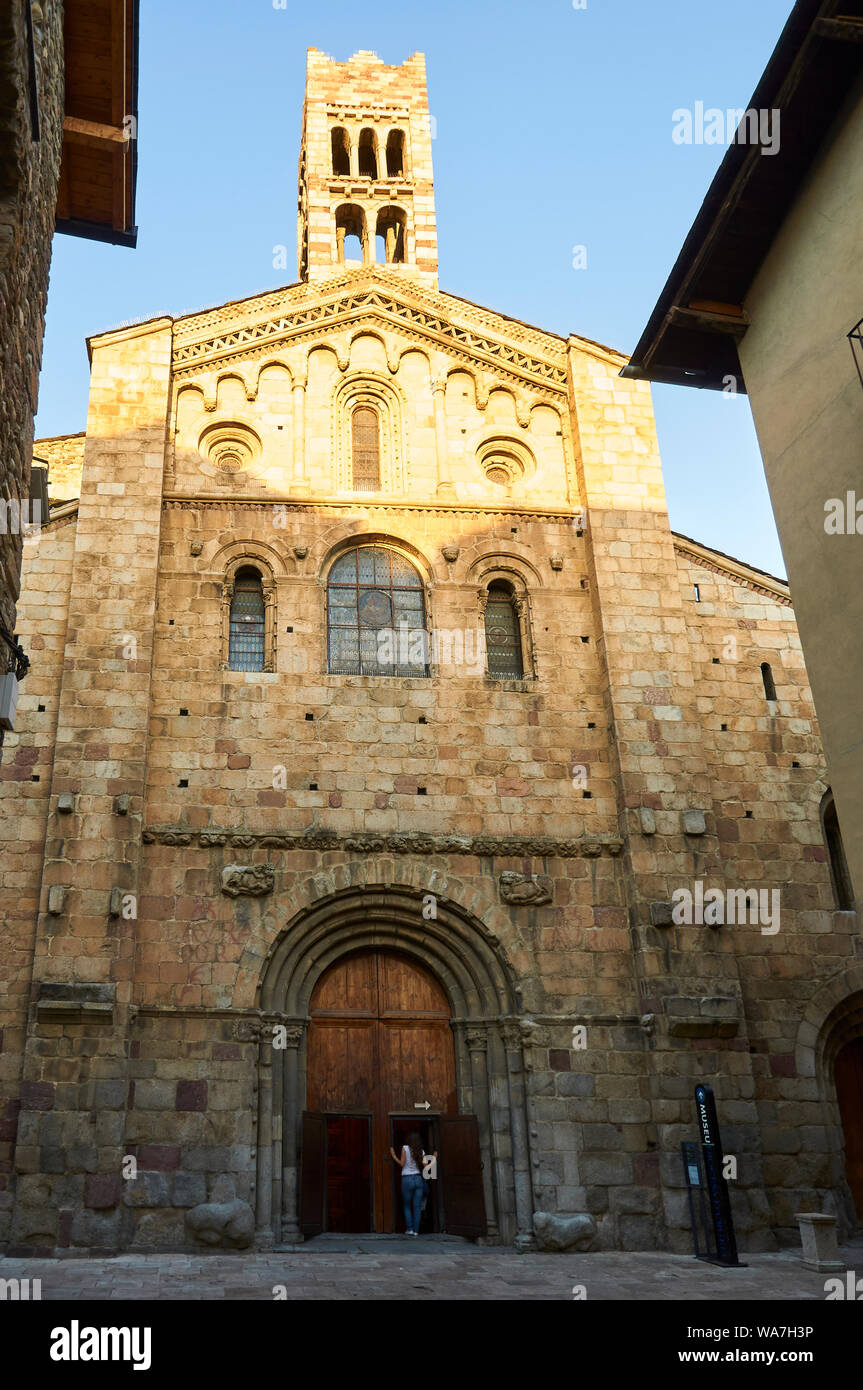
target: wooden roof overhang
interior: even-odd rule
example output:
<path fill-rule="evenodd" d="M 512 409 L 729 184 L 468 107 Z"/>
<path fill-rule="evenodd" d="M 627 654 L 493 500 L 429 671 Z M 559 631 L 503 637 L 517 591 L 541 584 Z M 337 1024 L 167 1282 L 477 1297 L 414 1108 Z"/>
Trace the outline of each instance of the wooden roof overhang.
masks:
<path fill-rule="evenodd" d="M 137 165 L 138 72 L 138 0 L 64 0 L 65 102 L 61 166 L 55 230 L 86 238 L 132 247 L 136 246 L 135 199 Z"/>
<path fill-rule="evenodd" d="M 863 75 L 863 0 L 798 0 L 747 109 L 781 111 L 779 153 L 762 155 L 760 146 L 733 143 L 729 147 L 645 329 L 621 377 L 723 390 L 732 376 L 738 391 L 746 391 L 737 348 L 749 325 L 743 302 L 771 247 L 841 107 Z"/>

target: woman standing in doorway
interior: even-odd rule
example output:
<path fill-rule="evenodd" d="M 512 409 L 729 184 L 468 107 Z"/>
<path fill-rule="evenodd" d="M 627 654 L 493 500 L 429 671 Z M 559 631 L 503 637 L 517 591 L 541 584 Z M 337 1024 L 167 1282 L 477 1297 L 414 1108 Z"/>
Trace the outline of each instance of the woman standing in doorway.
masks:
<path fill-rule="evenodd" d="M 421 1218 L 424 1189 L 422 1171 L 425 1154 L 419 1133 L 415 1131 L 409 1134 L 399 1156 L 391 1146 L 390 1150 L 391 1158 L 401 1166 L 401 1188 L 407 1235 L 417 1237 Z"/>

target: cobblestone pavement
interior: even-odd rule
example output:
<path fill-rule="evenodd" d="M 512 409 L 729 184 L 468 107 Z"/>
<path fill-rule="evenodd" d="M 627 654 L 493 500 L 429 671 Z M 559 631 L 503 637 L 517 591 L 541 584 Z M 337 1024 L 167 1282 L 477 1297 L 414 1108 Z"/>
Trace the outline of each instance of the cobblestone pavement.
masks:
<path fill-rule="evenodd" d="M 661 1253 L 526 1254 L 443 1239 L 334 1238 L 325 1236 L 290 1250 L 227 1255 L 127 1254 L 105 1259 L 32 1260 L 0 1258 L 0 1278 L 41 1278 L 42 1300 L 129 1299 L 192 1300 L 272 1300 L 274 1285 L 285 1285 L 287 1299 L 322 1300 L 572 1300 L 574 1285 L 585 1285 L 587 1300 L 824 1300 L 825 1275 L 803 1268 L 798 1251 L 743 1256 L 747 1268 L 724 1270 L 698 1262 L 691 1257 Z M 848 1268 L 863 1278 L 863 1238 L 858 1238 L 840 1252 Z"/>

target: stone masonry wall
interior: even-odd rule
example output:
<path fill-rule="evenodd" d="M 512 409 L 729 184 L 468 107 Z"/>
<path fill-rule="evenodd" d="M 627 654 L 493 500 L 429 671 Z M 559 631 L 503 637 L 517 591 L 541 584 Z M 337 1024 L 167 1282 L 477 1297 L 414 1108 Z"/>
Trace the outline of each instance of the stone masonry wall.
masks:
<path fill-rule="evenodd" d="M 62 17 L 61 0 L 47 0 L 34 11 L 34 41 L 39 109 L 39 140 L 33 139 L 29 105 L 29 68 L 24 5 L 5 5 L 0 20 L 0 384 L 0 503 L 4 511 L 0 533 L 0 618 L 10 633 L 15 631 L 15 604 L 19 592 L 22 540 L 5 521 L 6 499 L 28 499 L 34 418 L 36 410 L 59 169 L 64 97 Z M 8 649 L 0 644 L 0 670 L 7 670 Z"/>
<path fill-rule="evenodd" d="M 47 461 L 49 468 L 49 495 L 52 506 L 58 506 L 80 497 L 85 442 L 86 436 L 83 431 L 75 434 L 39 439 L 34 442 L 34 453 Z"/>
<path fill-rule="evenodd" d="M 0 1016 L 9 1160 L 19 1107 L 13 1196 L 0 1206 L 11 1249 L 176 1248 L 186 1241 L 184 1212 L 204 1199 L 255 1199 L 257 1050 L 254 1023 L 265 961 L 290 922 L 317 903 L 358 887 L 433 892 L 479 923 L 510 963 L 529 1034 L 524 1056 L 531 1188 L 536 1209 L 593 1214 L 600 1248 L 690 1247 L 678 1143 L 695 1135 L 692 1090 L 697 1079 L 715 1084 L 727 1150 L 740 1158 L 733 1198 L 742 1247 L 756 1249 L 787 1237 L 794 1209 L 832 1198 L 842 1181 L 822 1088 L 800 1052 L 799 1026 L 860 954 L 856 916 L 834 912 L 818 817 L 824 770 L 792 616 L 783 592 L 699 559 L 668 531 L 649 398 L 601 349 L 571 347 L 571 437 L 526 430 L 549 489 L 496 503 L 489 483 L 447 501 L 435 497 L 434 425 L 421 375 L 407 420 L 405 491 L 389 497 L 338 498 L 322 447 L 308 497 L 290 495 L 293 466 L 272 461 L 271 488 L 219 496 L 197 447 L 171 446 L 170 324 L 159 322 L 97 340 L 79 519 L 51 524 L 33 551 L 34 680 L 3 787 L 26 832 L 4 831 L 15 877 L 2 887 L 12 926 L 6 948 L 18 982 Z M 454 631 L 481 623 L 478 592 L 494 573 L 508 574 L 525 591 L 527 680 L 497 684 L 463 663 L 444 663 L 425 680 L 326 674 L 325 585 L 330 559 L 351 542 L 371 539 L 400 548 L 421 572 L 433 626 Z M 272 672 L 226 671 L 226 579 L 239 562 L 257 563 L 272 582 Z M 782 927 L 674 925 L 665 913 L 674 892 L 700 878 L 708 885 L 779 889 Z M 468 431 L 456 488 L 471 488 L 470 398 L 453 392 L 445 422 L 453 450 Z M 294 423 L 291 401 L 262 393 L 243 413 L 262 432 Z M 226 894 L 221 871 L 238 863 L 272 871 L 261 897 Z M 331 387 L 311 373 L 307 416 L 331 437 Z M 508 902 L 502 874 L 525 875 L 543 886 L 536 902 Z M 766 707 L 760 660 L 773 662 L 779 699 Z M 575 459 L 585 525 L 576 524 L 567 459 Z M 120 1167 L 132 1155 L 139 1177 L 123 1183 Z M 586 1027 L 586 1047 L 573 1046 L 573 1026 Z"/>

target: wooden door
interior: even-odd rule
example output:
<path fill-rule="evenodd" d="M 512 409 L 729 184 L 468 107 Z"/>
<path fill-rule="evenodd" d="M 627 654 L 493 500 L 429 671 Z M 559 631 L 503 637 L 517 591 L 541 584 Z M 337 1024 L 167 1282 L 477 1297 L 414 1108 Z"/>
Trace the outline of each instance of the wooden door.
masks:
<path fill-rule="evenodd" d="M 858 1218 L 863 1222 L 863 1037 L 846 1045 L 837 1056 L 834 1069 L 836 1087 L 845 1140 L 846 1175 L 855 1203 Z"/>
<path fill-rule="evenodd" d="M 326 1229 L 333 1232 L 358 1233 L 370 1230 L 371 1206 L 370 1173 L 370 1119 L 365 1116 L 327 1116 L 326 1205 Z"/>
<path fill-rule="evenodd" d="M 446 1229 L 450 1233 L 474 1238 L 486 1234 L 487 1227 L 482 1176 L 482 1163 L 477 1120 L 475 1116 L 466 1114 L 440 1116 L 440 1151 L 439 1174 L 443 1189 Z"/>
<path fill-rule="evenodd" d="M 457 1112 L 454 1050 L 448 1001 L 438 981 L 412 960 L 394 952 L 367 951 L 344 958 L 329 969 L 318 983 L 311 998 L 307 1059 L 307 1110 L 325 1115 L 363 1113 L 371 1116 L 371 1178 L 375 1231 L 394 1230 L 392 1161 L 389 1155 L 391 1114 L 428 1115 L 414 1107 L 427 1101 L 431 1112 L 440 1114 Z"/>
<path fill-rule="evenodd" d="M 324 1116 L 303 1112 L 302 1123 L 299 1224 L 305 1235 L 313 1236 L 321 1233 L 324 1228 L 325 1182 L 326 1168 L 326 1121 Z"/>

